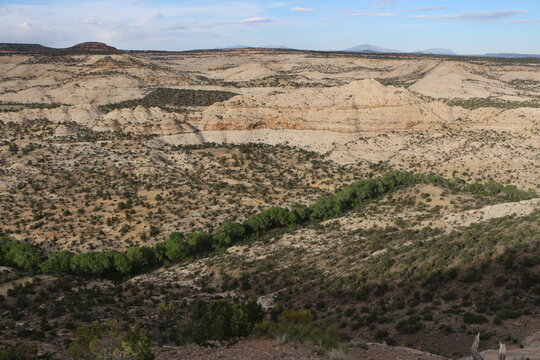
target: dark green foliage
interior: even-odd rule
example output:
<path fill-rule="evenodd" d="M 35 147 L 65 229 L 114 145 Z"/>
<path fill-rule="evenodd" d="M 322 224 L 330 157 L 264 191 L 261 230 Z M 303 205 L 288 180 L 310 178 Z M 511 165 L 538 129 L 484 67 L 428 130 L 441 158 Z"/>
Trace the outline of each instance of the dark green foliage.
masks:
<path fill-rule="evenodd" d="M 248 218 L 244 221 L 244 225 L 253 233 L 261 233 L 270 230 L 274 228 L 288 226 L 296 223 L 297 219 L 296 215 L 292 212 L 286 209 L 278 207 L 272 207 Z"/>
<path fill-rule="evenodd" d="M 107 359 L 113 360 L 118 359 L 149 360 L 154 359 L 153 348 L 150 341 L 150 337 L 148 333 L 144 328 L 137 326 L 133 329 L 123 330 L 120 325 L 116 320 L 109 320 L 102 322 L 95 321 L 90 325 L 77 329 L 74 341 L 69 345 L 68 352 L 74 358 L 82 360 Z"/>
<path fill-rule="evenodd" d="M 105 251 L 105 255 L 109 258 L 111 262 L 111 266 L 112 274 L 117 275 L 121 277 L 125 277 L 131 273 L 133 268 L 127 256 L 127 254 L 123 253 L 113 250 Z"/>
<path fill-rule="evenodd" d="M 485 316 L 477 314 L 469 313 L 465 313 L 463 316 L 463 320 L 465 324 L 480 324 L 488 322 L 488 320 Z"/>
<path fill-rule="evenodd" d="M 41 271 L 45 273 L 69 273 L 71 269 L 71 265 L 72 259 L 74 255 L 68 251 L 62 251 L 58 252 L 53 252 L 49 253 L 47 261 L 43 262 L 40 266 Z"/>
<path fill-rule="evenodd" d="M 467 269 L 462 273 L 461 277 L 461 281 L 467 283 L 472 283 L 477 282 L 482 280 L 482 274 L 480 270 L 475 267 L 472 267 Z"/>
<path fill-rule="evenodd" d="M 0 349 L 0 360 L 33 360 L 37 358 L 38 351 L 36 346 L 31 344 L 18 344 L 14 346 L 12 345 L 8 345 Z"/>
<path fill-rule="evenodd" d="M 156 255 L 154 249 L 147 247 L 143 246 L 141 247 L 131 247 L 127 249 L 126 254 L 128 260 L 131 265 L 136 272 L 143 271 L 150 268 L 156 264 Z"/>
<path fill-rule="evenodd" d="M 519 190 L 516 186 L 512 185 L 503 186 L 503 185 L 494 181 L 490 181 L 485 184 L 476 183 L 468 184 L 463 187 L 463 190 L 470 193 L 481 196 L 501 196 L 504 200 L 513 201 L 518 201 L 530 199 L 537 196 L 531 191 L 527 191 Z"/>
<path fill-rule="evenodd" d="M 284 311 L 280 316 L 278 322 L 270 321 L 264 321 L 258 324 L 255 329 L 255 333 L 262 336 L 281 337 L 294 341 L 303 342 L 313 342 L 323 351 L 327 351 L 331 349 L 338 349 L 342 347 L 339 334 L 334 328 L 330 327 L 326 324 L 318 324 L 313 321 L 309 311 L 305 310 L 301 311 Z"/>
<path fill-rule="evenodd" d="M 219 300 L 212 302 L 200 318 L 193 321 L 190 327 L 192 330 L 191 337 L 193 341 L 199 344 L 204 344 L 211 340 L 218 341 L 227 341 L 235 338 L 249 335 L 253 330 L 256 323 L 262 321 L 264 314 L 261 306 L 253 298 L 245 303 L 232 304 L 225 300 Z"/>
<path fill-rule="evenodd" d="M 5 237 L 0 237 L 0 265 L 3 265 L 15 267 L 30 271 L 36 270 L 41 261 L 41 257 L 36 247 L 30 244 L 17 241 L 13 241 L 9 240 Z"/>
<path fill-rule="evenodd" d="M 246 236 L 246 230 L 243 224 L 232 222 L 226 222 L 221 225 L 216 234 L 213 235 L 211 240 L 213 249 L 217 250 L 229 247 L 233 243 L 240 241 Z"/>
<path fill-rule="evenodd" d="M 71 272 L 75 274 L 82 275 L 87 275 L 102 276 L 110 272 L 112 267 L 113 267 L 113 263 L 109 257 L 105 253 L 101 252 L 88 252 L 74 255 L 71 260 Z"/>
<path fill-rule="evenodd" d="M 155 250 L 158 263 L 163 263 L 179 261 L 189 256 L 189 251 L 185 240 L 184 235 L 178 232 L 173 232 L 166 240 L 155 245 Z"/>
<path fill-rule="evenodd" d="M 503 100 L 492 98 L 474 98 L 472 99 L 462 99 L 446 100 L 447 104 L 451 106 L 460 106 L 464 108 L 472 110 L 485 107 L 491 107 L 505 109 L 514 109 L 523 107 L 534 108 L 540 108 L 540 101 L 517 101 Z"/>
<path fill-rule="evenodd" d="M 139 99 L 129 100 L 114 104 L 103 105 L 101 109 L 108 112 L 115 109 L 126 108 L 134 108 L 140 105 L 146 107 L 159 107 L 168 111 L 179 111 L 181 107 L 202 106 L 209 106 L 217 102 L 225 101 L 238 94 L 225 91 L 198 90 L 188 89 L 181 89 L 159 88 Z"/>
<path fill-rule="evenodd" d="M 298 221 L 301 223 L 306 221 L 309 220 L 310 216 L 310 210 L 308 206 L 296 204 L 292 206 L 292 210 L 297 217 Z"/>
<path fill-rule="evenodd" d="M 12 103 L 0 102 L 0 113 L 5 112 L 15 112 L 19 111 L 23 109 L 53 109 L 62 106 L 62 104 L 58 104 L 36 103 Z"/>
<path fill-rule="evenodd" d="M 397 329 L 399 333 L 411 335 L 416 333 L 422 329 L 423 329 L 423 325 L 421 320 L 418 316 L 412 316 L 407 319 L 402 320 L 398 322 L 396 326 L 396 331 Z"/>
<path fill-rule="evenodd" d="M 499 310 L 496 314 L 497 318 L 498 318 L 502 320 L 510 319 L 514 319 L 519 318 L 522 314 L 521 312 L 514 310 L 512 310 L 506 308 Z"/>
<path fill-rule="evenodd" d="M 47 261 L 40 265 L 41 261 L 38 251 L 34 246 L 0 237 L 0 265 L 12 266 L 28 270 L 36 270 L 39 264 L 41 271 L 45 272 L 114 277 L 123 277 L 146 271 L 154 266 L 183 260 L 191 256 L 198 256 L 214 250 L 221 250 L 242 241 L 251 240 L 274 230 L 303 224 L 309 221 L 316 222 L 343 215 L 348 211 L 360 208 L 375 199 L 400 189 L 422 183 L 427 183 L 457 191 L 469 192 L 478 196 L 491 196 L 506 201 L 516 201 L 538 197 L 533 191 L 522 191 L 513 186 L 505 186 L 492 181 L 485 184 L 468 184 L 458 179 L 449 180 L 436 175 L 419 174 L 401 171 L 391 171 L 379 177 L 357 181 L 337 192 L 333 196 L 319 199 L 309 206 L 295 205 L 292 211 L 281 207 L 272 207 L 249 217 L 242 223 L 226 222 L 221 225 L 214 234 L 199 232 L 192 233 L 185 236 L 180 233 L 173 233 L 164 241 L 156 244 L 153 248 L 145 247 L 130 247 L 125 254 L 114 251 L 96 252 L 74 255 L 67 252 L 52 252 Z M 538 279 L 525 274 L 521 280 L 522 287 L 531 287 L 538 283 Z M 466 282 L 480 281 L 480 272 L 472 270 L 461 279 Z M 439 275 L 424 285 L 434 289 L 450 274 Z M 505 266 L 513 266 L 513 259 L 508 254 L 504 261 Z M 474 225 L 469 231 L 475 231 Z"/>
<path fill-rule="evenodd" d="M 196 232 L 194 233 L 190 233 L 187 237 L 186 241 L 190 254 L 195 255 L 202 253 L 207 252 L 211 250 L 211 245 L 210 241 L 211 235 L 205 232 Z"/>
<path fill-rule="evenodd" d="M 75 255 L 67 251 L 51 252 L 47 260 L 40 264 L 41 271 L 45 273 L 72 273 L 80 275 L 85 275 L 111 277 L 124 277 L 131 273 L 132 268 L 125 254 L 119 252 L 114 250 L 109 250 L 102 252 L 90 252 Z"/>

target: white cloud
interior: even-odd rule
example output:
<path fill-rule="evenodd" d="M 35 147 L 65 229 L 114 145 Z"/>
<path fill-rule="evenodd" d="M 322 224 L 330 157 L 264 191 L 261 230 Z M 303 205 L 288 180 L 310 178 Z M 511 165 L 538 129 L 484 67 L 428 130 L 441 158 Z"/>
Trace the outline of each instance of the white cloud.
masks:
<path fill-rule="evenodd" d="M 293 7 L 288 10 L 295 12 L 312 12 L 317 11 L 316 9 L 300 7 Z"/>
<path fill-rule="evenodd" d="M 344 10 L 344 13 L 351 16 L 355 16 L 376 17 L 389 17 L 396 16 L 396 14 L 387 12 L 374 12 L 370 11 L 352 10 Z"/>
<path fill-rule="evenodd" d="M 528 12 L 525 10 L 501 10 L 499 11 L 494 11 L 472 12 L 456 14 L 438 15 L 425 15 L 407 16 L 410 18 L 429 19 L 433 19 L 437 20 L 442 19 L 458 19 L 470 21 L 488 21 L 499 20 L 507 18 L 515 15 L 522 14 Z"/>
<path fill-rule="evenodd" d="M 281 20 L 277 19 L 263 17 L 250 17 L 252 18 L 248 18 L 240 20 L 239 23 L 246 24 L 251 24 L 268 23 L 277 22 Z"/>
<path fill-rule="evenodd" d="M 266 11 L 279 4 L 268 5 L 246 0 L 210 1 L 205 5 L 193 1 L 191 6 L 188 2 L 153 2 L 149 0 L 118 0 L 107 2 L 100 0 L 76 1 L 67 2 L 63 0 L 37 0 L 30 2 L 22 2 L 14 6 L 0 6 L 0 42 L 40 43 L 47 46 L 58 47 L 67 47 L 83 41 L 101 40 L 119 48 L 153 48 L 155 39 L 160 39 L 163 48 L 180 49 L 199 47 L 201 43 L 215 43 L 226 34 L 243 35 L 242 29 L 260 24 L 270 26 L 283 20 L 267 16 Z M 282 6 L 288 8 L 295 3 L 283 1 Z"/>
<path fill-rule="evenodd" d="M 486 21 L 493 21 L 500 20 L 520 14 L 527 13 L 527 10 L 515 9 L 517 10 L 482 11 L 484 12 L 471 12 L 455 14 L 431 15 L 399 15 L 398 13 L 390 12 L 380 12 L 357 10 L 343 10 L 344 13 L 351 16 L 376 17 L 394 17 L 407 18 L 440 20 L 451 19 L 471 21 L 479 22 Z M 443 7 L 428 7 L 422 8 L 412 9 L 408 11 L 402 11 L 407 12 L 430 11 L 445 8 Z"/>

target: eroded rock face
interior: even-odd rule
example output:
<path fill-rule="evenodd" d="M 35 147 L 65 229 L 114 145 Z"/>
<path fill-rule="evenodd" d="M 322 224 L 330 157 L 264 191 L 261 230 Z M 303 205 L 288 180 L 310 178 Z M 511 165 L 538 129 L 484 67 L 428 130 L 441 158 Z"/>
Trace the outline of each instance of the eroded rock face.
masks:
<path fill-rule="evenodd" d="M 536 186 L 540 125 L 540 108 L 527 105 L 539 103 L 540 89 L 537 64 L 515 64 L 507 65 L 444 60 L 418 57 L 383 59 L 375 57 L 319 57 L 303 54 L 240 50 L 236 52 L 206 52 L 183 54 L 139 54 L 77 55 L 48 59 L 29 56 L 0 57 L 0 103 L 23 103 L 18 111 L 0 112 L 0 122 L 22 124 L 27 121 L 45 119 L 53 123 L 55 137 L 76 137 L 79 131 L 87 131 L 158 136 L 160 141 L 177 145 L 207 142 L 228 143 L 262 142 L 269 144 L 289 144 L 321 153 L 340 163 L 385 162 L 391 166 L 411 165 L 449 175 L 455 171 L 484 172 L 511 180 L 514 173 L 525 186 Z M 109 111 L 103 105 L 138 99 L 159 87 L 199 90 L 220 90 L 239 94 L 227 100 L 208 106 L 195 106 L 172 109 L 167 106 L 146 108 L 135 103 Z M 448 101 L 474 101 L 475 97 L 483 99 L 480 108 L 451 106 Z M 34 104 L 65 104 L 54 108 L 35 108 Z M 499 105 L 505 101 L 526 105 L 505 107 Z"/>
<path fill-rule="evenodd" d="M 441 103 L 429 103 L 422 100 L 406 89 L 393 87 L 385 87 L 375 80 L 367 79 L 352 82 L 346 85 L 328 88 L 290 90 L 272 94 L 239 96 L 222 103 L 215 104 L 203 111 L 199 119 L 195 118 L 191 119 L 202 130 L 229 130 L 276 129 L 326 130 L 336 132 L 380 131 L 425 128 L 435 123 L 447 121 L 452 118 L 452 113 L 448 106 Z"/>
<path fill-rule="evenodd" d="M 425 129 L 439 126 L 454 119 L 454 111 L 442 102 L 426 102 L 406 89 L 382 85 L 371 78 L 336 87 L 287 90 L 275 93 L 239 95 L 227 101 L 215 104 L 206 108 L 198 108 L 188 114 L 171 112 L 156 108 L 147 109 L 142 107 L 117 109 L 105 114 L 96 106 L 87 104 L 71 106 L 64 106 L 54 109 L 26 109 L 16 113 L 7 113 L 2 116 L 7 121 L 19 122 L 25 119 L 46 118 L 54 122 L 74 121 L 96 131 L 123 131 L 137 133 L 168 135 L 183 133 L 187 129 L 197 129 L 201 131 L 273 129 L 323 130 L 348 133 L 396 130 Z M 177 125 L 186 121 L 191 127 Z"/>

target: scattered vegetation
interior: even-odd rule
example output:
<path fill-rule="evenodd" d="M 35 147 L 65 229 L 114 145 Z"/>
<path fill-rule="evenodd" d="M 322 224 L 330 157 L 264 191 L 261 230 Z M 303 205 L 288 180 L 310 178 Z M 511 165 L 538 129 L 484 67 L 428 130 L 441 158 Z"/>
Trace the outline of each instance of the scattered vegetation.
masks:
<path fill-rule="evenodd" d="M 68 347 L 67 353 L 74 359 L 89 360 L 102 359 L 119 360 L 123 359 L 142 360 L 153 360 L 154 356 L 153 347 L 147 330 L 138 326 L 132 329 L 124 330 L 116 320 L 108 320 L 103 322 L 95 321 L 91 325 L 78 328 L 75 334 L 75 338 Z"/>
<path fill-rule="evenodd" d="M 504 109 L 531 108 L 540 108 L 540 99 L 533 100 L 529 101 L 516 101 L 504 100 L 492 98 L 474 98 L 472 99 L 459 99 L 447 100 L 446 103 L 451 106 L 460 106 L 467 109 L 473 110 L 481 108 L 490 107 Z"/>
<path fill-rule="evenodd" d="M 293 210 L 277 207 L 272 207 L 249 217 L 241 223 L 229 222 L 222 223 L 215 233 L 196 232 L 185 235 L 176 232 L 171 234 L 165 241 L 158 243 L 153 247 L 132 247 L 127 249 L 125 253 L 111 250 L 73 254 L 67 251 L 51 252 L 45 261 L 41 260 L 37 248 L 29 244 L 10 240 L 6 238 L 0 238 L 0 264 L 17 267 L 29 271 L 39 269 L 46 273 L 59 273 L 111 277 L 123 277 L 144 272 L 156 266 L 178 261 L 208 253 L 213 250 L 220 250 L 242 241 L 252 241 L 271 231 L 312 222 L 317 222 L 340 216 L 353 209 L 358 209 L 373 200 L 396 190 L 422 183 L 428 183 L 454 190 L 459 190 L 481 196 L 497 196 L 507 201 L 517 201 L 537 197 L 535 192 L 518 190 L 515 186 L 504 186 L 493 181 L 486 184 L 468 184 L 458 179 L 448 180 L 438 176 L 398 171 L 394 171 L 377 178 L 360 180 L 344 188 L 331 197 L 319 199 L 309 206 L 294 206 Z"/>
<path fill-rule="evenodd" d="M 115 109 L 130 108 L 134 108 L 138 106 L 151 107 L 158 107 L 164 110 L 172 112 L 186 112 L 186 107 L 209 106 L 217 102 L 221 102 L 231 98 L 237 94 L 225 91 L 200 90 L 184 89 L 158 88 L 139 99 L 123 101 L 118 103 L 100 106 L 102 111 L 109 112 Z"/>

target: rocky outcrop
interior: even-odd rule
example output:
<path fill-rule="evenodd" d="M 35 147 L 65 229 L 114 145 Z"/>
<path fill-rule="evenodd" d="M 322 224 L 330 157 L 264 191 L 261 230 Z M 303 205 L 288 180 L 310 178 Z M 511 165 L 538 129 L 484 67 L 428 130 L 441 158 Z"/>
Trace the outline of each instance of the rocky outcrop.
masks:
<path fill-rule="evenodd" d="M 114 47 L 113 47 L 101 42 L 84 42 L 76 45 L 68 49 L 71 49 L 69 50 L 83 51 L 87 51 L 106 52 L 104 51 L 110 52 L 119 51 Z"/>
<path fill-rule="evenodd" d="M 452 109 L 441 102 L 428 103 L 419 98 L 406 89 L 389 86 L 387 87 L 372 79 L 354 81 L 347 85 L 328 88 L 315 88 L 283 91 L 275 93 L 238 96 L 224 102 L 212 105 L 203 111 L 199 117 L 189 119 L 201 130 L 234 130 L 279 129 L 322 130 L 347 133 L 365 131 L 406 130 L 438 126 L 453 119 Z"/>

